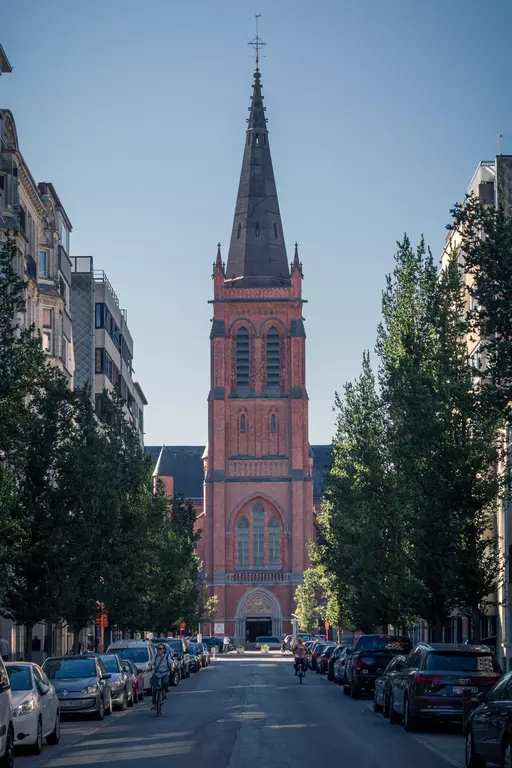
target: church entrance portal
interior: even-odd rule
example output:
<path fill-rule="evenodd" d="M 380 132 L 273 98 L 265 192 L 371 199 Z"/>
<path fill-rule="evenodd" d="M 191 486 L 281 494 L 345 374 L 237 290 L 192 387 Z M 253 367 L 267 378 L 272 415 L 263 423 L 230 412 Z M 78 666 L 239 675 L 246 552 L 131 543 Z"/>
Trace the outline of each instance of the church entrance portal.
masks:
<path fill-rule="evenodd" d="M 272 617 L 251 617 L 246 619 L 246 642 L 251 643 L 255 643 L 257 638 L 263 636 L 270 636 L 272 633 Z"/>

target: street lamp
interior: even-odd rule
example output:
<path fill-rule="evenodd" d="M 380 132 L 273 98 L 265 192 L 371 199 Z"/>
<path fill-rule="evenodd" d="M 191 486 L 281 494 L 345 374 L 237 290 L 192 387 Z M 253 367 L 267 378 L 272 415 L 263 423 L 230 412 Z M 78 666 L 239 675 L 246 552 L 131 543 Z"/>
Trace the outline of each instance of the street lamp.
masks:
<path fill-rule="evenodd" d="M 299 621 L 299 617 L 295 614 L 291 614 L 292 618 L 292 648 L 295 647 L 298 628 Z"/>

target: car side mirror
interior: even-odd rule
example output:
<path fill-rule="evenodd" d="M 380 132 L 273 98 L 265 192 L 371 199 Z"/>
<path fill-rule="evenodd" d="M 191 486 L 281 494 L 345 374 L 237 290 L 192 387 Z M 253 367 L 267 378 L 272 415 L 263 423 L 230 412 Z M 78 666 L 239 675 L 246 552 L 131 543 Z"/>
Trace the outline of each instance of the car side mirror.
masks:
<path fill-rule="evenodd" d="M 39 692 L 41 696 L 44 696 L 48 694 L 50 690 L 50 686 L 49 686 L 45 684 L 40 684 L 39 687 Z"/>
<path fill-rule="evenodd" d="M 383 674 L 384 670 L 383 668 L 379 668 L 378 670 L 377 668 L 376 675 L 377 677 L 381 676 Z"/>
<path fill-rule="evenodd" d="M 105 674 L 104 673 L 101 677 L 102 680 L 107 680 L 111 679 L 112 675 L 109 673 Z"/>
<path fill-rule="evenodd" d="M 482 691 L 477 696 L 478 701 L 481 703 L 486 703 L 488 699 L 488 692 Z"/>

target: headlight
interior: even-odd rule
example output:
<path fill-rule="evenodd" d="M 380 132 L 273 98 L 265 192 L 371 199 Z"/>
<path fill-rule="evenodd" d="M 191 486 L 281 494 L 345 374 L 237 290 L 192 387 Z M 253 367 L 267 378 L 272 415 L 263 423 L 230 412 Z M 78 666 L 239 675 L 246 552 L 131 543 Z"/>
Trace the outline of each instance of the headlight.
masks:
<path fill-rule="evenodd" d="M 96 694 L 98 690 L 98 686 L 96 685 L 92 685 L 88 687 L 83 689 L 82 688 L 82 693 L 87 695 L 91 695 Z"/>
<path fill-rule="evenodd" d="M 116 688 L 121 687 L 123 686 L 123 682 L 122 680 L 112 681 L 111 679 L 110 684 L 111 688 Z"/>
<path fill-rule="evenodd" d="M 21 716 L 27 714 L 35 709 L 35 703 L 33 699 L 30 699 L 23 702 L 17 707 L 13 711 L 13 717 Z"/>

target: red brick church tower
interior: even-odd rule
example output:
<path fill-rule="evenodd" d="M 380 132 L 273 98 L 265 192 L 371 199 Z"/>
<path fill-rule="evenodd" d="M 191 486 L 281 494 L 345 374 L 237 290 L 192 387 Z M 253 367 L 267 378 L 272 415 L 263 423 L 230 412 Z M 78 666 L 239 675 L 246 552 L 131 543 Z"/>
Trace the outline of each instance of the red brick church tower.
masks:
<path fill-rule="evenodd" d="M 305 334 L 303 318 L 302 269 L 296 246 L 292 265 L 288 262 L 271 157 L 259 67 L 256 69 L 227 266 L 222 263 L 220 247 L 214 267 L 213 318 L 211 332 L 211 382 L 208 407 L 208 443 L 203 457 L 205 474 L 204 503 L 200 523 L 203 533 L 200 550 L 207 584 L 219 599 L 216 622 L 240 641 L 252 641 L 259 635 L 280 635 L 289 629 L 296 585 L 301 583 L 307 563 L 306 541 L 313 536 L 313 513 L 312 454 L 308 440 L 308 401 L 305 378 Z"/>

